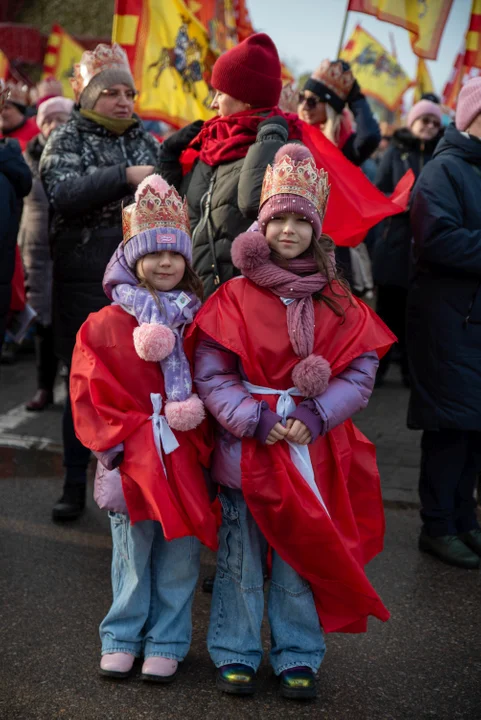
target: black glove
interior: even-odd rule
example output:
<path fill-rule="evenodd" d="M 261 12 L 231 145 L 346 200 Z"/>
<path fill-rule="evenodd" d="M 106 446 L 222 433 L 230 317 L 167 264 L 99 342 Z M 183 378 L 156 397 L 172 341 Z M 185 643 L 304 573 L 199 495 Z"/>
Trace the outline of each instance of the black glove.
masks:
<path fill-rule="evenodd" d="M 163 159 L 172 158 L 178 158 L 183 151 L 195 137 L 199 134 L 204 122 L 203 120 L 198 120 L 182 128 L 163 141 L 162 146 L 162 151 Z"/>
<path fill-rule="evenodd" d="M 289 131 L 288 121 L 283 116 L 274 116 L 265 120 L 259 124 L 257 132 L 257 142 L 274 139 L 286 143 L 288 139 Z"/>

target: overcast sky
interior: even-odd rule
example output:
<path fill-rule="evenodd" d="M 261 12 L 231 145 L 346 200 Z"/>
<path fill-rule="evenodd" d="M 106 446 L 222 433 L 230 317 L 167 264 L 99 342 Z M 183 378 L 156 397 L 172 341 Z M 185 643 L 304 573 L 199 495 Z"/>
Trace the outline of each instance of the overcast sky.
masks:
<path fill-rule="evenodd" d="M 255 30 L 267 32 L 275 41 L 281 56 L 297 75 L 312 70 L 325 58 L 334 59 L 337 55 L 341 29 L 348 0 L 274 0 L 246 0 Z M 440 94 L 450 73 L 456 56 L 463 42 L 471 11 L 471 0 L 454 0 L 442 38 L 437 60 L 427 62 L 436 91 Z M 389 33 L 393 33 L 400 64 L 410 77 L 415 77 L 417 58 L 412 52 L 407 31 L 363 14 L 349 12 L 345 41 L 349 38 L 356 24 L 360 24 L 387 48 L 391 48 Z"/>

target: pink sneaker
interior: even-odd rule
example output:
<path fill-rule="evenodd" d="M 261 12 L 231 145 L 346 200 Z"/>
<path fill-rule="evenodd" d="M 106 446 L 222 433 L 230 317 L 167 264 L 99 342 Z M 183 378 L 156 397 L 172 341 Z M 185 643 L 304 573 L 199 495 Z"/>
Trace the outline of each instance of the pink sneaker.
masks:
<path fill-rule="evenodd" d="M 178 662 L 172 659 L 155 656 L 146 658 L 142 667 L 141 679 L 148 682 L 168 683 L 174 680 L 178 667 Z"/>
<path fill-rule="evenodd" d="M 135 656 L 129 653 L 123 652 L 117 652 L 102 655 L 100 666 L 100 674 L 109 677 L 120 679 L 126 678 L 130 673 L 134 664 Z"/>

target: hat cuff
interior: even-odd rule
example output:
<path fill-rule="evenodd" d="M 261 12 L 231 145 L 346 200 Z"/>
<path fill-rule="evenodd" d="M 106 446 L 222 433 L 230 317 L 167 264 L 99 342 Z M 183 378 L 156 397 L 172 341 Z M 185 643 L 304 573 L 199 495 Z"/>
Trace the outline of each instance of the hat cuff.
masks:
<path fill-rule="evenodd" d="M 129 239 L 124 245 L 124 255 L 128 265 L 131 269 L 135 269 L 136 262 L 147 254 L 165 251 L 174 252 L 181 254 L 190 266 L 192 259 L 192 246 L 190 237 L 184 232 L 176 228 L 160 226 L 158 227 L 143 231 Z"/>
<path fill-rule="evenodd" d="M 321 101 L 326 102 L 338 113 L 342 112 L 346 102 L 323 83 L 312 78 L 308 78 L 304 86 L 304 90 L 309 90 L 317 95 Z"/>
<path fill-rule="evenodd" d="M 117 84 L 125 84 L 133 90 L 135 90 L 134 81 L 132 75 L 126 70 L 120 67 L 115 68 L 108 68 L 94 76 L 82 92 L 79 99 L 80 107 L 85 110 L 93 110 L 98 99 L 102 91 Z"/>
<path fill-rule="evenodd" d="M 270 220 L 277 216 L 284 214 L 295 213 L 305 217 L 311 223 L 315 237 L 318 240 L 322 232 L 322 222 L 318 211 L 314 204 L 300 195 L 281 193 L 270 198 L 264 203 L 260 210 L 258 220 L 260 232 L 265 235 L 267 226 Z"/>

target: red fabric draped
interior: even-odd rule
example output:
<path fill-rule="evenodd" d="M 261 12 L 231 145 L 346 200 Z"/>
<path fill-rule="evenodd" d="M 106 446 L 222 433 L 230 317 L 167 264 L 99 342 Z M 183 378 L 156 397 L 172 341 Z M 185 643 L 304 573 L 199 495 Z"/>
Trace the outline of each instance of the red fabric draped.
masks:
<path fill-rule="evenodd" d="M 22 311 L 25 307 L 26 302 L 25 281 L 23 266 L 19 247 L 17 244 L 16 248 L 14 274 L 12 278 L 11 289 L 10 311 L 15 312 Z"/>
<path fill-rule="evenodd" d="M 205 544 L 212 549 L 217 548 L 216 519 L 208 497 L 202 467 L 208 467 L 212 445 L 206 422 L 190 432 L 174 432 L 180 447 L 164 457 L 166 476 L 155 445 L 150 417 L 153 411 L 150 393 L 160 393 L 165 403 L 164 383 L 159 364 L 143 361 L 136 353 L 133 343 L 133 331 L 137 324 L 136 320 L 118 306 L 111 306 L 91 315 L 79 330 L 73 356 L 70 384 L 72 407 L 76 434 L 84 445 L 94 451 L 104 451 L 124 442 L 124 460 L 120 467 L 123 489 L 132 525 L 138 521 L 149 519 L 159 521 L 168 540 L 195 534 Z"/>
<path fill-rule="evenodd" d="M 320 620 L 325 631 L 361 632 L 366 630 L 369 614 L 387 621 L 389 614 L 365 575 L 364 565 L 383 548 L 384 516 L 374 446 L 348 420 L 309 446 L 316 481 L 331 516 L 327 514 L 291 461 L 288 444 L 282 442 L 266 447 L 249 437 L 242 440 L 242 487 L 247 504 L 267 540 L 283 559 L 311 584 Z M 291 372 L 299 359 L 294 353 L 288 336 L 285 307 L 277 297 L 246 279 L 236 279 L 222 285 L 199 312 L 185 344 L 192 349 L 198 328 L 239 356 L 249 381 L 260 386 L 284 390 L 292 386 Z M 329 360 L 334 377 L 346 368 L 353 359 L 366 352 L 376 350 L 381 358 L 391 345 L 395 337 L 368 307 L 356 299 L 350 307 L 347 300 L 341 300 L 346 312 L 344 320 L 333 313 L 325 304 L 315 303 L 316 334 L 314 352 Z M 256 395 L 256 399 L 265 400 L 274 411 L 278 396 Z"/>

